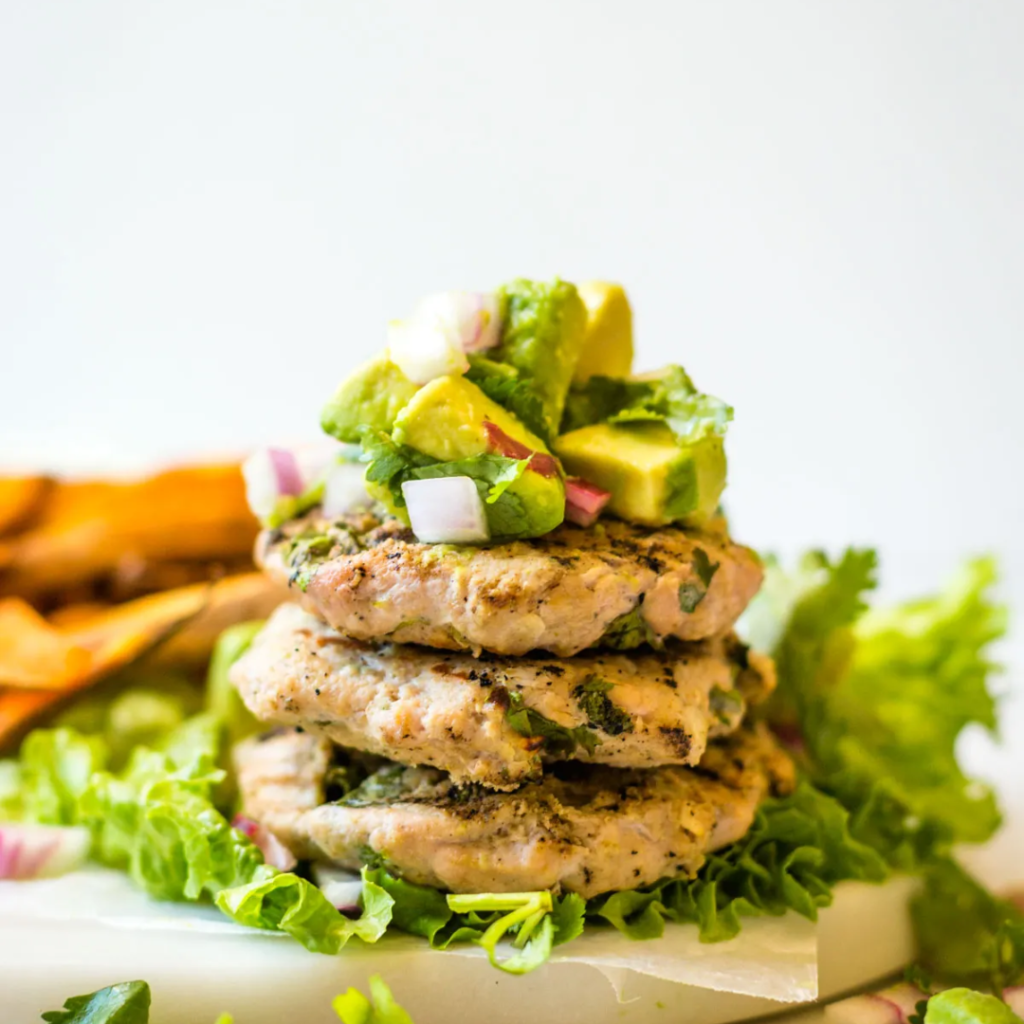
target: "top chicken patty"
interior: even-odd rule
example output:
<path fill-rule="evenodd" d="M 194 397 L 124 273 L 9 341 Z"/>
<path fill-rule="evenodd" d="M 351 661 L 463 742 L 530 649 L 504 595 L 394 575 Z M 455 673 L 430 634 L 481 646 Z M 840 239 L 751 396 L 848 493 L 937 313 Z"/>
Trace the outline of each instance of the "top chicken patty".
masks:
<path fill-rule="evenodd" d="M 565 523 L 544 537 L 484 547 L 421 544 L 400 521 L 362 512 L 328 521 L 315 512 L 278 530 L 264 531 L 257 543 L 256 560 L 273 575 L 287 581 L 307 608 L 343 634 L 361 640 L 387 640 L 445 649 L 518 655 L 541 649 L 565 657 L 594 646 L 627 649 L 668 639 L 698 640 L 726 633 L 760 587 L 763 569 L 757 555 L 716 530 L 651 529 L 612 519 L 586 529 Z"/>

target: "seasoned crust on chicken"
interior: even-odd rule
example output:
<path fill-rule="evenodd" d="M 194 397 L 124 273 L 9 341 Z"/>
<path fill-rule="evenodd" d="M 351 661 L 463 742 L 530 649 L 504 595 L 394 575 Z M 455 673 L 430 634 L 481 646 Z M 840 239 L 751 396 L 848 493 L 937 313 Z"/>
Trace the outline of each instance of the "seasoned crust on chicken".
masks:
<path fill-rule="evenodd" d="M 750 827 L 758 804 L 769 794 L 789 791 L 794 782 L 793 765 L 764 728 L 749 727 L 710 745 L 699 768 L 666 767 L 639 771 L 568 763 L 546 773 L 543 779 L 506 794 L 475 787 L 458 787 L 439 770 L 385 765 L 334 801 L 325 803 L 332 760 L 332 746 L 325 740 L 292 731 L 251 740 L 236 749 L 236 764 L 245 813 L 265 825 L 302 858 L 325 859 L 354 870 L 369 856 L 383 859 L 392 871 L 411 881 L 457 892 L 490 892 L 559 889 L 590 897 L 606 892 L 641 887 L 666 877 L 692 877 L 709 853 L 741 838 Z"/>
<path fill-rule="evenodd" d="M 371 645 L 345 638 L 296 605 L 280 606 L 247 653 L 232 667 L 231 678 L 251 712 L 263 722 L 303 727 L 341 745 L 377 754 L 404 764 L 433 766 L 448 772 L 455 783 L 477 783 L 505 791 L 541 774 L 542 762 L 572 759 L 628 767 L 698 763 L 709 738 L 724 735 L 738 728 L 749 700 L 759 700 L 775 685 L 772 661 L 755 657 L 733 638 L 688 645 L 675 644 L 663 652 L 593 652 L 570 659 L 473 656 L 393 644 Z"/>
<path fill-rule="evenodd" d="M 694 641 L 726 633 L 761 585 L 762 567 L 757 555 L 717 530 L 649 529 L 611 518 L 587 529 L 565 523 L 543 538 L 481 547 L 420 544 L 400 521 L 362 512 L 328 521 L 314 513 L 279 530 L 263 532 L 257 544 L 257 560 L 273 575 L 287 581 L 304 605 L 346 635 L 358 639 L 421 644 L 436 648 L 519 655 L 540 649 L 564 657 L 595 646 L 624 649 L 672 638 Z"/>

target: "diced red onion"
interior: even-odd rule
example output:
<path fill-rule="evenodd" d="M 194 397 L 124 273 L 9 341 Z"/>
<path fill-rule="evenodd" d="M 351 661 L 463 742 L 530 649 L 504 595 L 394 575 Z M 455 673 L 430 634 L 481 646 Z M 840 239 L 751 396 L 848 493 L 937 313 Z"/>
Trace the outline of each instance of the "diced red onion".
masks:
<path fill-rule="evenodd" d="M 402 485 L 402 492 L 406 502 L 411 526 L 419 541 L 426 543 L 482 543 L 490 538 L 484 506 L 474 481 L 466 476 L 408 481 Z"/>
<path fill-rule="evenodd" d="M 313 864 L 312 874 L 315 882 L 333 906 L 345 915 L 358 915 L 363 887 L 363 882 L 359 875 L 326 864 Z"/>
<path fill-rule="evenodd" d="M 825 1007 L 827 1016 L 844 1024 L 906 1024 L 910 1016 L 915 1012 L 918 1003 L 927 998 L 924 993 L 913 985 L 903 983 L 875 993 L 856 996 Z"/>
<path fill-rule="evenodd" d="M 252 840 L 262 853 L 265 861 L 268 865 L 280 871 L 287 872 L 292 870 L 298 864 L 297 860 L 290 850 L 270 831 L 254 820 L 243 815 L 237 815 L 232 822 L 232 826 Z"/>
<path fill-rule="evenodd" d="M 485 351 L 496 346 L 500 339 L 500 305 L 497 295 L 489 293 L 454 292 L 450 294 L 452 303 L 458 310 L 460 333 L 462 347 L 464 352 L 478 352 Z"/>
<path fill-rule="evenodd" d="M 570 477 L 565 480 L 566 502 L 565 516 L 569 521 L 584 527 L 592 526 L 612 496 L 610 492 L 599 487 L 586 480 L 576 477 Z"/>
<path fill-rule="evenodd" d="M 327 473 L 321 505 L 323 514 L 329 518 L 345 514 L 360 508 L 368 507 L 372 502 L 367 492 L 365 484 L 365 467 L 361 464 L 349 462 L 341 462 L 333 466 Z"/>
<path fill-rule="evenodd" d="M 60 876 L 77 868 L 85 861 L 90 848 L 91 838 L 88 829 L 81 827 L 65 827 L 7 823 L 0 825 L 0 880 L 25 880 Z"/>
<path fill-rule="evenodd" d="M 545 477 L 552 477 L 558 474 L 558 463 L 554 457 L 546 453 L 537 452 L 510 436 L 493 422 L 485 419 L 482 425 L 491 451 L 508 458 L 523 460 L 529 459 L 529 469 Z"/>
<path fill-rule="evenodd" d="M 242 472 L 246 487 L 246 495 L 250 508 L 257 517 L 264 519 L 272 515 L 281 496 L 296 496 L 304 490 L 301 472 L 294 453 L 281 448 L 265 448 L 254 453 L 242 464 Z"/>

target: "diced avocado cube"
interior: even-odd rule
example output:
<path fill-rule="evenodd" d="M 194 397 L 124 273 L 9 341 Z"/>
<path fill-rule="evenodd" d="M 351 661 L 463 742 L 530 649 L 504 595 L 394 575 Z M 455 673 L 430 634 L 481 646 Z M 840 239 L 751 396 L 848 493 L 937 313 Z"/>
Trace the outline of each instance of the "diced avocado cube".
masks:
<path fill-rule="evenodd" d="M 612 493 L 607 509 L 622 518 L 646 525 L 657 526 L 677 522 L 698 526 L 714 514 L 725 486 L 726 459 L 721 438 L 711 436 L 691 445 L 681 445 L 667 425 L 651 422 L 622 426 L 599 424 L 578 429 L 559 437 L 554 448 L 569 474 L 581 477 Z"/>
<path fill-rule="evenodd" d="M 410 448 L 442 465 L 424 467 L 418 471 L 423 477 L 447 474 L 472 476 L 488 493 L 485 504 L 492 540 L 539 536 L 555 528 L 564 518 L 565 490 L 557 464 L 542 440 L 525 428 L 519 421 L 464 377 L 440 377 L 421 388 L 396 417 L 392 438 L 397 445 Z M 507 460 L 530 461 L 509 484 L 495 479 L 495 470 Z M 395 504 L 390 490 L 370 483 L 371 493 L 399 515 L 405 515 Z M 498 482 L 497 494 L 489 488 Z"/>
<path fill-rule="evenodd" d="M 557 434 L 566 398 L 585 340 L 587 311 L 574 285 L 560 280 L 547 283 L 519 279 L 503 287 L 500 292 L 503 311 L 502 339 L 498 347 L 488 353 L 491 358 L 515 367 L 523 378 L 531 381 L 541 399 L 544 440 L 549 441 Z"/>
<path fill-rule="evenodd" d="M 587 321 L 582 349 L 573 378 L 573 383 L 581 383 L 596 375 L 619 378 L 627 377 L 631 371 L 633 356 L 633 336 L 632 311 L 625 290 L 618 284 L 603 282 L 585 282 L 577 286 L 578 292 L 587 310 Z"/>
<path fill-rule="evenodd" d="M 419 390 L 419 386 L 410 381 L 395 364 L 385 357 L 379 357 L 361 366 L 343 381 L 334 395 L 325 406 L 321 415 L 321 427 L 328 434 L 345 443 L 358 443 L 365 429 L 377 432 L 390 430 L 399 412 Z"/>

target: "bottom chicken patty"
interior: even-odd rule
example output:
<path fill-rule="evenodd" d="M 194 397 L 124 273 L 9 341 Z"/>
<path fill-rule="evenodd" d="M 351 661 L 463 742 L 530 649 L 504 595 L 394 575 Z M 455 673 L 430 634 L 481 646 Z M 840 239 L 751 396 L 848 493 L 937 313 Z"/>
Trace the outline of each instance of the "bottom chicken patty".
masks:
<path fill-rule="evenodd" d="M 708 741 L 738 728 L 749 702 L 759 701 L 775 684 L 771 660 L 751 653 L 734 638 L 641 653 L 596 652 L 569 659 L 483 657 L 392 644 L 372 645 L 345 638 L 295 604 L 279 607 L 247 653 L 232 667 L 231 678 L 249 709 L 262 722 L 302 727 L 344 746 L 373 753 L 407 765 L 426 765 L 445 770 L 455 784 L 476 783 L 506 791 L 541 775 L 543 762 L 577 760 L 634 768 L 698 764 Z"/>
<path fill-rule="evenodd" d="M 541 781 L 525 785 L 511 793 L 495 793 L 476 786 L 458 786 L 438 770 L 384 764 L 352 786 L 356 766 L 324 740 L 294 730 L 252 739 L 236 748 L 235 759 L 244 813 L 262 824 L 303 859 L 326 860 L 350 870 L 377 858 L 406 880 L 460 893 L 548 890 L 573 891 L 587 898 L 607 892 L 640 887 L 667 877 L 692 878 L 710 852 L 743 838 L 763 798 L 792 789 L 794 766 L 765 729 L 755 725 L 711 745 L 698 768 L 619 769 L 569 763 L 550 770 Z"/>

